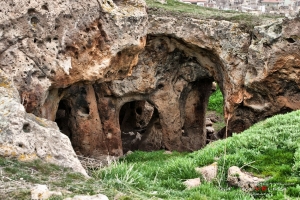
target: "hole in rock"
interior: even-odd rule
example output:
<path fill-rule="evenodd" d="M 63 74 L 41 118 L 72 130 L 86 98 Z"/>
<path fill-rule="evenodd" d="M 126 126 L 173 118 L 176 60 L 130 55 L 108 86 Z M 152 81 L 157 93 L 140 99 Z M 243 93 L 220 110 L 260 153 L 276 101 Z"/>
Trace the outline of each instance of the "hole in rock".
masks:
<path fill-rule="evenodd" d="M 144 100 L 139 101 L 134 101 L 125 103 L 122 107 L 119 114 L 119 120 L 121 132 L 122 143 L 123 149 L 123 153 L 130 151 L 138 150 L 140 143 L 148 130 L 153 125 L 152 121 L 156 120 L 153 118 L 158 118 L 158 114 L 153 113 L 158 113 L 157 109 L 151 105 L 151 104 Z"/>
<path fill-rule="evenodd" d="M 29 123 L 25 123 L 24 125 L 23 123 L 23 130 L 25 133 L 29 133 L 31 129 L 30 126 L 30 124 Z"/>
<path fill-rule="evenodd" d="M 39 19 L 36 17 L 32 17 L 30 21 L 31 21 L 31 24 L 35 25 L 39 23 Z"/>
<path fill-rule="evenodd" d="M 31 9 L 28 9 L 27 13 L 30 15 L 31 15 L 36 12 L 34 8 L 29 8 Z"/>
<path fill-rule="evenodd" d="M 41 9 L 42 8 L 44 10 L 49 11 L 48 6 L 49 5 L 46 4 L 42 5 Z"/>
<path fill-rule="evenodd" d="M 295 43 L 295 40 L 292 38 L 286 38 L 286 40 L 290 43 Z"/>

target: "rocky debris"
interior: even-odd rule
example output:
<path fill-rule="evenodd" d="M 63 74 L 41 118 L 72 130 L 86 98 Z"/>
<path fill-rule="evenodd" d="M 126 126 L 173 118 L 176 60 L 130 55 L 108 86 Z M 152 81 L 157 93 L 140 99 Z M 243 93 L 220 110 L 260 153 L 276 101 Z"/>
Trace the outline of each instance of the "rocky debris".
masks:
<path fill-rule="evenodd" d="M 214 116 L 211 114 L 212 117 L 208 118 L 206 118 L 206 129 L 207 139 L 207 143 L 209 143 L 213 141 L 218 140 L 219 138 L 217 134 L 217 133 L 213 127 L 213 122 L 218 122 L 218 120 L 216 116 Z M 212 119 L 214 120 L 211 120 Z"/>
<path fill-rule="evenodd" d="M 215 162 L 210 165 L 199 168 L 200 167 L 195 168 L 196 172 L 200 174 L 205 180 L 205 181 L 210 182 L 214 180 L 216 178 L 217 174 L 217 168 L 218 170 L 217 162 Z"/>
<path fill-rule="evenodd" d="M 45 119 L 40 118 L 26 112 L 21 102 L 19 95 L 10 78 L 0 69 L 0 145 L 0 155 L 6 157 L 14 157 L 21 161 L 26 161 L 35 159 L 39 159 L 62 166 L 71 168 L 75 171 L 80 172 L 87 176 L 86 172 L 79 161 L 73 149 L 70 141 L 68 137 L 60 132 L 55 123 Z"/>
<path fill-rule="evenodd" d="M 253 191 L 258 184 L 264 181 L 265 181 L 265 179 L 259 178 L 252 175 L 250 173 L 242 172 L 239 167 L 235 166 L 233 166 L 228 169 L 228 176 L 227 180 L 229 184 L 229 185 L 234 186 L 240 187 L 243 191 Z"/>
<path fill-rule="evenodd" d="M 44 200 L 48 199 L 52 196 L 54 195 L 61 196 L 62 196 L 62 193 L 60 192 L 49 191 L 48 187 L 46 185 L 42 185 L 38 184 L 34 186 L 31 190 L 31 200 Z"/>
<path fill-rule="evenodd" d="M 212 126 L 213 124 L 210 118 L 206 118 L 206 120 L 205 125 L 208 126 Z"/>
<path fill-rule="evenodd" d="M 214 128 L 211 126 L 207 126 L 206 129 L 207 134 L 211 134 L 215 132 Z"/>
<path fill-rule="evenodd" d="M 109 200 L 108 197 L 102 194 L 99 194 L 91 196 L 85 195 L 77 195 L 72 198 L 66 198 L 63 200 Z"/>
<path fill-rule="evenodd" d="M 201 183 L 200 178 L 195 178 L 193 179 L 189 179 L 183 182 L 183 183 L 187 188 L 188 189 L 192 189 L 192 188 L 200 186 Z"/>

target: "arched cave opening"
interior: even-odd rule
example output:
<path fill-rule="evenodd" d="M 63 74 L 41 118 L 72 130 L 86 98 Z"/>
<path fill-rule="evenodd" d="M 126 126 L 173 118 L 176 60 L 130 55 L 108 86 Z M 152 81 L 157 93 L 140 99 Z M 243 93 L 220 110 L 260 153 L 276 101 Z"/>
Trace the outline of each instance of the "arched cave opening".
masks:
<path fill-rule="evenodd" d="M 121 132 L 122 145 L 123 149 L 123 153 L 127 153 L 129 151 L 134 151 L 139 149 L 142 150 L 154 150 L 151 148 L 160 148 L 160 145 L 156 145 L 152 138 L 149 142 L 149 137 L 157 137 L 161 138 L 161 134 L 154 136 L 154 130 L 161 129 L 160 125 L 159 120 L 158 110 L 148 102 L 144 100 L 134 101 L 125 103 L 122 107 L 119 114 L 119 120 Z"/>
<path fill-rule="evenodd" d="M 227 134 L 223 131 L 226 131 L 226 126 L 224 116 L 224 99 L 223 94 L 220 88 L 216 82 L 213 82 L 209 97 L 207 110 L 206 115 L 206 122 L 205 126 L 206 126 L 207 139 L 207 143 L 217 140 L 221 138 L 225 138 Z"/>
<path fill-rule="evenodd" d="M 70 122 L 69 121 L 71 114 L 71 108 L 67 100 L 61 100 L 59 103 L 58 110 L 57 110 L 55 122 L 56 122 L 61 132 L 68 136 L 71 141 L 72 141 L 72 132 L 69 126 Z"/>
<path fill-rule="evenodd" d="M 219 131 L 225 126 L 223 112 L 223 95 L 220 89 L 214 79 L 210 78 L 205 78 L 203 79 L 199 79 L 191 83 L 186 94 L 181 96 L 184 96 L 183 102 L 185 102 L 183 110 L 184 114 L 184 122 L 182 128 L 182 140 L 186 144 L 187 149 L 192 150 L 198 149 L 203 147 L 207 145 L 207 144 L 223 137 L 218 135 L 223 133 Z"/>

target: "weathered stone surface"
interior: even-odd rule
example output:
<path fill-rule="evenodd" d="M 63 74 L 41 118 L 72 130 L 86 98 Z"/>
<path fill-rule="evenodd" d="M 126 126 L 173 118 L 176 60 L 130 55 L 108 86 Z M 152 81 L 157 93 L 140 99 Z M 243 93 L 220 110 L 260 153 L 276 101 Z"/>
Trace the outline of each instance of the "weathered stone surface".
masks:
<path fill-rule="evenodd" d="M 259 178 L 245 172 L 242 172 L 239 167 L 235 166 L 233 166 L 228 169 L 228 175 L 227 180 L 229 184 L 229 185 L 234 186 L 240 187 L 242 190 L 247 191 L 251 191 L 261 182 L 265 181 L 265 179 Z"/>
<path fill-rule="evenodd" d="M 132 0 L 127 1 L 97 0 L 86 2 L 54 0 L 49 4 L 46 0 L 30 1 L 26 2 L 20 0 L 12 2 L 1 0 L 0 24 L 1 28 L 0 35 L 0 69 L 13 80 L 19 94 L 15 93 L 14 96 L 21 96 L 21 102 L 25 109 L 20 105 L 16 105 L 11 102 L 5 107 L 13 107 L 20 112 L 18 117 L 9 115 L 5 126 L 9 126 L 11 120 L 19 121 L 18 127 L 23 121 L 34 120 L 29 122 L 31 134 L 19 134 L 18 139 L 10 135 L 10 143 L 18 143 L 20 138 L 25 143 L 31 142 L 36 145 L 45 144 L 58 148 L 62 148 L 62 155 L 66 149 L 72 151 L 67 158 L 61 155 L 52 155 L 50 150 L 46 148 L 41 152 L 40 148 L 32 149 L 23 152 L 29 155 L 44 158 L 49 154 L 48 159 L 69 166 L 76 158 L 69 141 L 65 135 L 61 135 L 55 124 L 25 113 L 25 110 L 38 116 L 57 122 L 64 133 L 69 136 L 76 151 L 80 151 L 85 155 L 100 155 L 109 153 L 109 148 L 105 141 L 94 93 L 92 82 L 97 81 L 108 81 L 128 76 L 138 61 L 138 55 L 144 48 L 148 21 L 144 1 Z M 46 128 L 35 127 L 35 118 L 46 124 Z M 1 134 L 2 142 L 7 142 L 7 135 Z M 73 168 L 79 168 L 80 162 L 71 164 Z M 32 139 L 35 134 L 39 134 L 41 138 Z M 19 155 L 18 151 L 11 151 L 6 154 L 15 153 Z M 3 146 L 4 152 L 11 147 Z M 10 100 L 4 99 L 5 104 Z M 74 99 L 69 95 L 75 95 Z M 13 128 L 15 126 L 11 126 L 8 131 Z M 117 155 L 123 154 L 119 151 Z M 62 142 L 65 147 L 61 146 Z"/>
<path fill-rule="evenodd" d="M 24 107 L 20 102 L 20 98 L 16 89 L 11 81 L 0 68 L 0 145 L 0 155 L 7 157 L 15 157 L 22 161 L 37 159 L 39 158 L 45 161 L 74 169 L 74 170 L 82 173 L 87 176 L 87 174 L 77 158 L 75 153 L 67 136 L 61 133 L 55 123 L 48 120 L 37 117 L 32 114 L 26 113 Z"/>
<path fill-rule="evenodd" d="M 195 187 L 197 187 L 201 185 L 201 181 L 200 178 L 197 178 L 193 179 L 189 179 L 183 182 L 183 184 L 188 188 L 186 189 L 191 189 Z"/>
<path fill-rule="evenodd" d="M 167 37 L 150 37 L 149 35 L 147 46 L 144 52 L 140 54 L 140 59 L 131 76 L 122 80 L 117 80 L 97 86 L 96 92 L 98 96 L 98 100 L 102 102 L 99 107 L 105 108 L 101 119 L 104 125 L 104 130 L 118 136 L 121 132 L 119 123 L 114 115 L 118 114 L 125 103 L 144 100 L 150 102 L 154 107 L 154 111 L 151 119 L 146 127 L 145 131 L 142 135 L 142 140 L 138 148 L 142 150 L 157 150 L 163 148 L 190 151 L 198 149 L 202 147 L 206 144 L 205 117 L 205 111 L 212 84 L 212 76 L 201 66 L 195 60 L 187 58 L 183 51 L 174 48 L 172 41 Z"/>
<path fill-rule="evenodd" d="M 53 195 L 62 196 L 62 193 L 61 192 L 49 191 L 48 187 L 45 185 L 40 185 L 38 184 L 34 186 L 31 190 L 31 200 L 44 200 L 48 199 Z"/>
<path fill-rule="evenodd" d="M 46 0 L 28 1 L 17 0 L 12 3 L 5 1 L 1 2 L 0 22 L 2 29 L 0 33 L 0 65 L 3 71 L 11 75 L 20 93 L 27 112 L 33 112 L 49 119 L 54 118 L 43 113 L 40 109 L 44 104 L 50 88 L 64 88 L 74 83 L 83 81 L 110 80 L 126 76 L 131 73 L 131 69 L 137 62 L 138 54 L 143 48 L 145 44 L 147 17 L 145 10 L 145 2 L 133 0 L 124 2 L 119 0 L 116 5 L 112 0 L 93 0 L 88 2 L 55 0 L 50 3 Z"/>
<path fill-rule="evenodd" d="M 215 162 L 210 165 L 199 168 L 200 167 L 195 168 L 196 172 L 202 175 L 205 180 L 205 181 L 209 182 L 213 181 L 216 177 L 217 175 L 217 171 L 218 167 L 217 162 Z"/>

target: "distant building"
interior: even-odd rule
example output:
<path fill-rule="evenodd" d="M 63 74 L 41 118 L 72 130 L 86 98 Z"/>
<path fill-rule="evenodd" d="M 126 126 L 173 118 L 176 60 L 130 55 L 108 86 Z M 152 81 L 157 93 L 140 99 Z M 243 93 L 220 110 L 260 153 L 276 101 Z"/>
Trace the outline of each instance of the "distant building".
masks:
<path fill-rule="evenodd" d="M 243 5 L 252 6 L 257 6 L 258 2 L 258 0 L 244 0 L 243 3 Z"/>
<path fill-rule="evenodd" d="M 278 9 L 279 7 L 284 5 L 284 0 L 262 0 L 261 2 L 262 6 L 266 6 L 264 7 L 269 8 Z"/>

